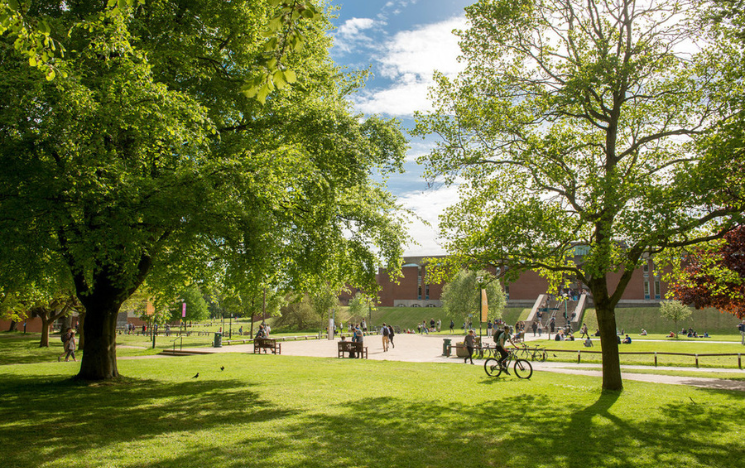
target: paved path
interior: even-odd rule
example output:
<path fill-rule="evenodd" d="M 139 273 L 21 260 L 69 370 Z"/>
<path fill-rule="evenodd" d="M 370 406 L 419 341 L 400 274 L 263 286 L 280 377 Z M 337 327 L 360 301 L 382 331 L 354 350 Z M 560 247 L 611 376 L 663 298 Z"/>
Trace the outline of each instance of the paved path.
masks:
<path fill-rule="evenodd" d="M 365 344 L 368 348 L 369 359 L 378 360 L 413 362 L 432 362 L 464 364 L 460 358 L 443 356 L 443 338 L 451 338 L 453 342 L 462 340 L 462 335 L 449 336 L 437 335 L 430 336 L 426 335 L 398 334 L 394 337 L 395 347 L 391 346 L 387 352 L 383 352 L 381 336 L 370 336 L 365 338 Z M 634 366 L 622 366 L 624 379 L 668 384 L 687 385 L 705 388 L 723 389 L 745 391 L 745 381 L 671 376 L 656 374 L 645 374 L 633 373 L 633 369 L 646 369 L 706 372 L 726 372 L 735 375 L 745 377 L 745 370 L 698 368 Z M 337 358 L 337 340 L 324 340 L 292 341 L 282 342 L 282 355 Z M 582 364 L 559 362 L 532 362 L 535 371 L 545 371 L 569 374 L 584 375 L 601 377 L 600 365 L 594 364 Z M 202 352 L 225 353 L 253 353 L 253 344 L 245 345 L 226 345 L 221 348 L 183 348 Z M 478 366 L 482 364 L 484 360 L 475 360 Z"/>

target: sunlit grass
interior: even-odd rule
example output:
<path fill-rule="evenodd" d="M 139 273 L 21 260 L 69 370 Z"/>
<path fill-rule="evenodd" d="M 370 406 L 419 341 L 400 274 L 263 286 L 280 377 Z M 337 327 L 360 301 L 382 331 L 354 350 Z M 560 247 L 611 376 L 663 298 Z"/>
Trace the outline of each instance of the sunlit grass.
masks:
<path fill-rule="evenodd" d="M 497 466 L 522 467 L 551 467 L 680 466 L 682 460 L 687 467 L 739 466 L 745 446 L 741 433 L 745 412 L 742 393 L 625 381 L 624 392 L 600 392 L 600 379 L 538 372 L 530 382 L 509 378 L 488 378 L 480 366 L 465 366 L 231 354 L 177 358 L 119 361 L 119 369 L 125 377 L 116 382 L 84 385 L 68 380 L 77 370 L 76 365 L 42 364 L 0 367 L 0 389 L 2 393 L 0 431 L 4 444 L 3 467 L 238 467 L 251 466 L 314 467 L 408 467 Z"/>

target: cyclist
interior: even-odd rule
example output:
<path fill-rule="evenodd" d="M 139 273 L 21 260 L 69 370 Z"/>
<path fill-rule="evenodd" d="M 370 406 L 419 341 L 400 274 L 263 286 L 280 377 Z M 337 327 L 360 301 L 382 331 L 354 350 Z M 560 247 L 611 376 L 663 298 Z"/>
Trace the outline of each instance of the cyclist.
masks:
<path fill-rule="evenodd" d="M 505 342 L 508 341 L 514 346 L 512 347 L 517 347 L 512 338 L 509 332 L 510 328 L 509 325 L 505 325 L 504 330 L 498 333 L 495 337 L 496 348 L 501 356 L 498 361 L 504 372 L 510 375 L 505 365 L 505 362 L 510 353 L 505 349 Z"/>

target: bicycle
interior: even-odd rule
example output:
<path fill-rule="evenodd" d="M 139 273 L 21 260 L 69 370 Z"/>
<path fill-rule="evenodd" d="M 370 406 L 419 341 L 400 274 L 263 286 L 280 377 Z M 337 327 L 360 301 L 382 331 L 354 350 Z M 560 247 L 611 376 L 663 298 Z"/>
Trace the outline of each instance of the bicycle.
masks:
<path fill-rule="evenodd" d="M 496 358 L 490 358 L 485 361 L 484 365 L 484 369 L 487 375 L 497 377 L 501 375 L 502 371 L 508 369 L 513 362 L 514 362 L 513 370 L 516 376 L 521 379 L 529 379 L 532 375 L 533 371 L 532 366 L 529 361 L 517 357 L 516 350 L 514 348 L 510 350 L 505 362 L 504 369 Z"/>
<path fill-rule="evenodd" d="M 545 362 L 547 358 L 547 353 L 545 348 L 542 348 L 538 345 L 531 347 L 525 344 L 520 347 L 519 351 L 524 359 L 529 359 L 532 361 L 536 361 Z"/>

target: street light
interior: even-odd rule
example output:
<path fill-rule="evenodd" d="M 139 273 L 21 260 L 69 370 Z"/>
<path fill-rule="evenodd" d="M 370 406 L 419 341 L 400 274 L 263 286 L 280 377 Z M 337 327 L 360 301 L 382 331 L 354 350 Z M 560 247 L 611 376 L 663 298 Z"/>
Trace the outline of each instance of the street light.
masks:
<path fill-rule="evenodd" d="M 482 322 L 483 316 L 482 312 L 483 306 L 483 292 L 482 294 L 483 286 L 483 282 L 484 278 L 481 276 L 477 276 L 476 279 L 478 288 L 479 300 L 479 308 L 478 312 L 480 325 L 479 330 L 479 340 L 482 344 Z"/>

